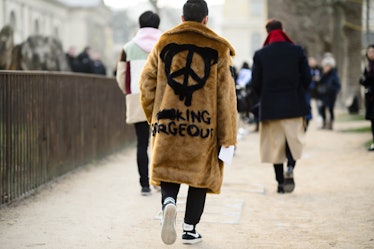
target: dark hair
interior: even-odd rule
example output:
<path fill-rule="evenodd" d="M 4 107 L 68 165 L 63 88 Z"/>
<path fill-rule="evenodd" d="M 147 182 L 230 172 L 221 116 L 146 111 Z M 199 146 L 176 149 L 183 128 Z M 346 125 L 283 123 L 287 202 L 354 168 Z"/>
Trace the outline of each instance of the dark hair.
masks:
<path fill-rule="evenodd" d="M 242 67 L 242 68 L 249 69 L 250 69 L 249 64 L 247 62 L 243 62 Z"/>
<path fill-rule="evenodd" d="M 183 9 L 183 16 L 185 21 L 189 21 L 202 22 L 203 19 L 207 16 L 208 16 L 208 8 L 207 3 L 203 0 L 189 0 L 184 4 Z"/>
<path fill-rule="evenodd" d="M 267 21 L 266 26 L 265 26 L 268 33 L 269 33 L 274 30 L 283 30 L 283 26 L 281 21 L 275 19 L 271 19 Z"/>
<path fill-rule="evenodd" d="M 153 28 L 158 28 L 160 23 L 160 19 L 158 15 L 158 14 L 155 13 L 151 11 L 147 11 L 142 14 L 141 14 L 139 18 L 139 22 L 140 28 L 150 27 Z"/>
<path fill-rule="evenodd" d="M 374 48 L 374 44 L 369 44 L 367 47 L 366 51 L 366 55 L 365 53 L 367 59 L 369 59 L 368 54 L 368 50 L 372 48 Z"/>

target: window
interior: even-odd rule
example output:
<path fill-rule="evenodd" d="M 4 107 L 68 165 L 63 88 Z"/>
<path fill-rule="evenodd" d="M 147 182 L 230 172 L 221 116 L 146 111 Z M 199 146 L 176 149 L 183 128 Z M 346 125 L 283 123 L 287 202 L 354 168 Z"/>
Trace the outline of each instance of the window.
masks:
<path fill-rule="evenodd" d="M 56 26 L 55 25 L 53 34 L 57 39 L 59 36 L 59 28 Z"/>
<path fill-rule="evenodd" d="M 40 32 L 40 27 L 39 20 L 35 20 L 34 23 L 34 34 L 39 34 Z"/>
<path fill-rule="evenodd" d="M 14 29 L 12 30 L 16 30 L 17 26 L 15 25 L 17 25 L 16 21 L 16 17 L 14 11 L 11 11 L 10 16 L 10 23 L 9 21 L 10 26 Z"/>
<path fill-rule="evenodd" d="M 251 36 L 251 54 L 250 56 L 252 57 L 255 51 L 261 48 L 262 44 L 262 36 L 261 34 L 256 32 L 257 33 L 252 33 Z"/>
<path fill-rule="evenodd" d="M 250 8 L 250 12 L 251 16 L 261 16 L 263 13 L 263 0 L 251 0 Z"/>

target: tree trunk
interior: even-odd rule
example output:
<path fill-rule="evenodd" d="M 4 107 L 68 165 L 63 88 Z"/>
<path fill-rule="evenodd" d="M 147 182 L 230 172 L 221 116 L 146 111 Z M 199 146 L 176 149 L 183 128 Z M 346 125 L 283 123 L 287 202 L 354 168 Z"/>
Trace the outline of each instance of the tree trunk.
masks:
<path fill-rule="evenodd" d="M 342 85 L 339 104 L 343 104 L 354 96 L 360 97 L 359 90 L 358 79 L 361 74 L 361 41 L 362 37 L 361 33 L 362 9 L 362 3 L 357 1 L 337 0 L 278 0 L 276 1 L 268 0 L 268 14 L 269 18 L 273 18 L 280 19 L 283 23 L 285 30 L 296 43 L 303 46 L 306 50 L 308 56 L 313 56 L 320 60 L 325 52 L 332 52 L 337 62 L 337 66 Z"/>

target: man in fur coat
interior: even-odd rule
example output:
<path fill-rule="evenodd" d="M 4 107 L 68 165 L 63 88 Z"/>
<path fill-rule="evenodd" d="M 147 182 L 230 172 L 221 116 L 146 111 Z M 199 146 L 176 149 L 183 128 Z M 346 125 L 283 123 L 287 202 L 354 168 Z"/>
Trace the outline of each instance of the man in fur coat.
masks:
<path fill-rule="evenodd" d="M 223 179 L 223 162 L 218 159 L 220 147 L 228 147 L 236 144 L 237 115 L 236 106 L 235 85 L 230 69 L 232 65 L 231 57 L 235 52 L 231 45 L 225 40 L 206 27 L 208 19 L 208 8 L 205 0 L 188 0 L 183 8 L 182 24 L 164 33 L 150 54 L 139 81 L 141 92 L 141 103 L 152 132 L 152 157 L 151 164 L 152 168 L 151 179 L 152 184 L 161 186 L 163 211 L 163 222 L 161 234 L 162 239 L 165 244 L 173 244 L 176 239 L 175 225 L 177 197 L 181 183 L 189 185 L 183 228 L 183 243 L 192 244 L 201 241 L 201 235 L 195 231 L 195 226 L 199 222 L 205 205 L 206 193 L 219 193 Z"/>
<path fill-rule="evenodd" d="M 283 30 L 281 21 L 276 20 L 270 20 L 266 26 L 268 36 L 264 43 L 264 47 L 256 52 L 253 59 L 252 85 L 260 99 L 260 144 L 261 162 L 273 163 L 278 184 L 278 193 L 292 192 L 295 186 L 293 172 L 296 162 L 301 156 L 305 139 L 305 117 L 309 112 L 309 107 L 306 101 L 305 93 L 309 88 L 311 80 L 310 69 L 305 54 L 300 46 L 294 45 L 292 41 Z M 284 175 L 283 163 L 287 160 L 287 173 Z"/>

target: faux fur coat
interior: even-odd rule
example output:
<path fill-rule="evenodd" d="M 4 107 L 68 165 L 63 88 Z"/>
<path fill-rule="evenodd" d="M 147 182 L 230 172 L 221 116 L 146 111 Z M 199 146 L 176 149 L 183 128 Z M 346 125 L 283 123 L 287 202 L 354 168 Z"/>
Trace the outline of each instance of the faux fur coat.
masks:
<path fill-rule="evenodd" d="M 236 53 L 231 45 L 204 25 L 196 22 L 185 22 L 163 34 L 149 56 L 140 78 L 141 100 L 142 106 L 152 130 L 151 184 L 159 185 L 161 181 L 186 184 L 199 188 L 207 188 L 209 193 L 219 193 L 223 179 L 223 162 L 218 159 L 219 150 L 220 146 L 236 145 L 237 116 L 236 107 L 235 84 L 231 73 L 232 57 Z"/>

